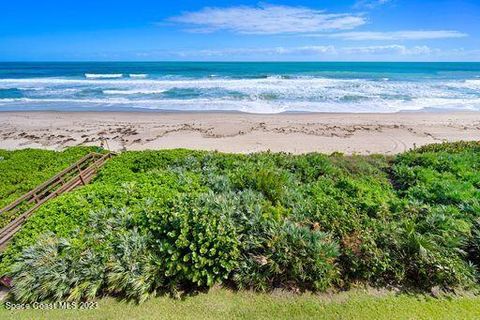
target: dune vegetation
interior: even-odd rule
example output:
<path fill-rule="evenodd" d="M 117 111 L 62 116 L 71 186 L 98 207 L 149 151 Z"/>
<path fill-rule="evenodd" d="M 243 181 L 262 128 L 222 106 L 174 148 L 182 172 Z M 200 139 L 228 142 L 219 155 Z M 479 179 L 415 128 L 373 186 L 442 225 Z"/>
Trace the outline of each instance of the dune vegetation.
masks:
<path fill-rule="evenodd" d="M 246 155 L 180 150 L 125 152 L 110 160 L 91 184 L 55 199 L 41 207 L 28 221 L 1 257 L 0 273 L 13 278 L 12 300 L 23 302 L 68 300 L 79 301 L 110 295 L 141 303 L 153 296 L 166 293 L 174 296 L 219 285 L 235 289 L 250 289 L 267 292 L 277 288 L 299 292 L 349 288 L 360 283 L 378 287 L 393 287 L 416 291 L 468 289 L 477 288 L 479 282 L 480 246 L 480 142 L 460 142 L 426 146 L 394 157 L 309 154 L 301 155 L 266 153 Z M 15 175 L 17 164 L 3 165 L 4 175 Z M 37 182 L 20 182 L 19 190 L 26 190 Z M 7 189 L 12 180 L 1 180 L 0 190 Z M 27 151 L 40 154 L 47 151 Z M 11 153 L 2 151 L 5 158 Z"/>
<path fill-rule="evenodd" d="M 31 190 L 60 171 L 66 168 L 78 160 L 89 152 L 97 150 L 99 148 L 77 147 L 69 148 L 62 152 L 34 149 L 28 149 L 12 151 L 0 150 L 0 208 L 4 207 L 25 193 Z M 0 228 L 5 226 L 9 221 L 16 216 L 10 214 L 0 217 Z"/>

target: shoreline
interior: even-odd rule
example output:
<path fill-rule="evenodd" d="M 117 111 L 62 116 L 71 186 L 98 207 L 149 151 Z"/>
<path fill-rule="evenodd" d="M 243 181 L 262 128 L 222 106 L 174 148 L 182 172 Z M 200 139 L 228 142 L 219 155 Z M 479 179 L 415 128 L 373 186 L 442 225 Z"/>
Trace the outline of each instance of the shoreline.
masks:
<path fill-rule="evenodd" d="M 58 150 L 77 145 L 100 145 L 101 141 L 106 141 L 111 151 L 183 148 L 238 153 L 247 153 L 263 151 L 299 153 L 316 152 L 330 153 L 337 152 L 348 154 L 396 154 L 417 146 L 446 141 L 471 140 L 480 140 L 480 112 L 472 111 L 447 112 L 425 111 L 386 113 L 316 113 L 292 112 L 276 114 L 256 114 L 233 111 L 165 111 L 147 112 L 141 111 L 0 111 L 0 149 L 40 148 Z"/>
<path fill-rule="evenodd" d="M 279 115 L 310 114 L 317 115 L 343 115 L 347 114 L 380 115 L 407 114 L 441 114 L 446 113 L 459 114 L 466 113 L 471 114 L 480 113 L 480 110 L 457 109 L 435 108 L 424 108 L 413 110 L 408 110 L 408 109 L 389 112 L 364 112 L 360 111 L 356 112 L 350 111 L 341 112 L 317 111 L 297 111 L 293 110 L 274 113 L 266 112 L 249 112 L 238 110 L 218 110 L 214 109 L 200 110 L 161 109 L 139 108 L 114 108 L 94 107 L 77 108 L 73 107 L 62 110 L 56 109 L 19 109 L 6 107 L 2 107 L 0 110 L 0 115 L 10 113 L 95 113 L 115 113 L 138 114 L 156 114 L 154 113 L 163 114 L 233 114 L 272 116 Z"/>

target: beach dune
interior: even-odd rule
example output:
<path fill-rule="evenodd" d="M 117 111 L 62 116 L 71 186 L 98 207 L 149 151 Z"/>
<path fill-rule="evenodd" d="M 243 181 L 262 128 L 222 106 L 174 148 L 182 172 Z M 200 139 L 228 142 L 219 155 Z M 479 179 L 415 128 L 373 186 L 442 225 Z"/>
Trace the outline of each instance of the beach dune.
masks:
<path fill-rule="evenodd" d="M 409 113 L 373 114 L 297 113 L 269 115 L 221 112 L 0 112 L 0 148 L 5 149 L 34 148 L 59 149 L 79 145 L 102 145 L 114 151 L 156 149 L 184 148 L 204 150 L 216 150 L 224 152 L 246 153 L 264 151 L 299 153 L 314 152 L 342 152 L 348 154 L 396 154 L 416 146 L 447 141 L 470 140 L 480 140 L 480 112 L 415 112 Z"/>

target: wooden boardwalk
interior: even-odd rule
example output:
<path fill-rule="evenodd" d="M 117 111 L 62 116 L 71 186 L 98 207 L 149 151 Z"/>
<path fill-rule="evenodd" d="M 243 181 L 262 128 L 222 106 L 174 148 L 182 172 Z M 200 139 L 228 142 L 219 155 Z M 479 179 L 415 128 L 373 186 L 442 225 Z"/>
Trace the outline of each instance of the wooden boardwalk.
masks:
<path fill-rule="evenodd" d="M 104 154 L 98 153 L 90 153 L 72 165 L 37 187 L 19 198 L 4 208 L 0 210 L 0 217 L 8 214 L 16 217 L 0 230 L 0 252 L 4 250 L 9 241 L 22 226 L 25 222 L 41 205 L 49 200 L 54 198 L 63 193 L 71 191 L 77 187 L 89 183 L 95 176 L 97 172 L 113 154 L 109 153 Z"/>

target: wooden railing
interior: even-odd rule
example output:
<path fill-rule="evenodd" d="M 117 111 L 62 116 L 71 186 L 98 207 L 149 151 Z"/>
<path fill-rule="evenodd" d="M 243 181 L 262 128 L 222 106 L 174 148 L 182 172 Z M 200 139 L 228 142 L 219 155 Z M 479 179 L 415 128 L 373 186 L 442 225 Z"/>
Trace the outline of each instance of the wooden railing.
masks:
<path fill-rule="evenodd" d="M 45 202 L 61 194 L 72 190 L 79 186 L 89 183 L 95 176 L 98 170 L 114 154 L 110 153 L 103 154 L 99 153 L 90 153 L 72 165 L 37 187 L 19 198 L 4 208 L 0 210 L 0 219 L 7 215 L 16 217 L 0 230 L 0 251 L 3 251 L 9 241 L 21 227 L 25 222 L 29 216 Z M 17 212 L 21 214 L 16 216 Z"/>

